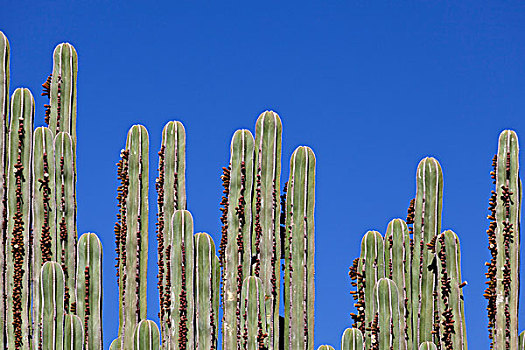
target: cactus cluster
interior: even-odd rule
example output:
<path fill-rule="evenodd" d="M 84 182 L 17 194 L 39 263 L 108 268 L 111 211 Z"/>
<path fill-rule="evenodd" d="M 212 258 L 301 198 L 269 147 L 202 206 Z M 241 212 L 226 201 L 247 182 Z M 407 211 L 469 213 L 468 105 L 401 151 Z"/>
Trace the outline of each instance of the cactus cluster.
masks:
<path fill-rule="evenodd" d="M 0 344 L 2 349 L 102 349 L 102 247 L 95 233 L 87 233 L 77 239 L 76 176 L 76 93 L 77 53 L 71 45 L 66 43 L 56 46 L 53 57 L 53 72 L 43 85 L 42 95 L 49 98 L 44 121 L 48 126 L 34 129 L 35 102 L 30 91 L 24 88 L 17 88 L 9 100 L 9 43 L 4 34 L 0 32 L 0 101 L 2 109 L 0 147 L 1 212 L 3 217 L 1 221 L 0 258 L 0 328 Z"/>
<path fill-rule="evenodd" d="M 119 291 L 119 332 L 109 349 L 190 350 L 282 350 L 314 350 L 315 156 L 310 147 L 300 146 L 291 155 L 288 180 L 281 188 L 281 158 L 282 124 L 279 115 L 269 110 L 258 117 L 254 131 L 236 130 L 230 144 L 230 164 L 222 169 L 223 196 L 220 202 L 221 241 L 217 246 L 209 233 L 194 233 L 193 217 L 186 207 L 186 136 L 183 124 L 174 120 L 164 126 L 158 158 L 156 231 L 158 260 L 159 326 L 147 318 L 147 289 L 149 158 L 149 135 L 144 125 L 132 126 L 116 167 L 119 185 L 117 192 L 118 211 L 115 226 L 117 283 Z M 102 350 L 102 248 L 97 235 L 88 232 L 77 238 L 76 176 L 76 99 L 77 53 L 69 43 L 57 45 L 53 55 L 53 72 L 44 83 L 42 94 L 50 99 L 45 106 L 45 127 L 34 128 L 35 102 L 29 89 L 19 88 L 9 97 L 9 42 L 0 31 L 0 214 L 0 349 L 17 349 Z M 357 312 L 350 315 L 355 323 L 342 334 L 341 350 L 467 350 L 460 248 L 458 236 L 451 230 L 441 231 L 443 176 L 438 160 L 428 157 L 419 162 L 416 174 L 416 195 L 409 205 L 407 219 L 393 219 L 383 234 L 369 230 L 362 239 L 360 256 L 354 260 L 349 273 Z M 515 132 L 507 130 L 501 133 L 491 175 L 496 186 L 490 197 L 488 238 L 491 260 L 486 265 L 490 349 L 525 349 L 525 331 L 518 335 L 518 314 L 521 183 L 519 179 L 518 142 Z M 331 345 L 321 345 L 318 350 L 335 350 Z M 222 332 L 222 345 L 217 341 Z"/>

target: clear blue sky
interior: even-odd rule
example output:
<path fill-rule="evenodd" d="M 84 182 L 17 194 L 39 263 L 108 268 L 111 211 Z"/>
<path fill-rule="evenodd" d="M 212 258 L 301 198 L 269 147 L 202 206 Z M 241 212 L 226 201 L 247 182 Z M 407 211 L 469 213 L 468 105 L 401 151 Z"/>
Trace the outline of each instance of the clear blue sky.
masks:
<path fill-rule="evenodd" d="M 341 332 L 352 323 L 349 314 L 353 309 L 347 268 L 358 254 L 361 237 L 369 228 L 384 232 L 391 218 L 406 217 L 406 207 L 415 193 L 415 170 L 420 159 L 428 155 L 438 158 L 444 170 L 443 228 L 454 229 L 461 238 L 463 276 L 469 283 L 464 292 L 470 349 L 488 349 L 484 288 L 484 262 L 489 259 L 486 234 L 491 162 L 501 129 L 514 128 L 525 141 L 525 4 L 515 1 L 263 1 L 173 1 L 145 6 L 145 2 L 89 1 L 3 1 L 0 7 L 0 28 L 11 41 L 11 89 L 24 85 L 33 91 L 37 104 L 36 125 L 43 124 L 45 99 L 40 96 L 40 85 L 51 71 L 53 46 L 64 41 L 72 42 L 79 54 L 78 105 L 78 232 L 94 231 L 100 235 L 105 249 L 104 272 L 104 347 L 117 335 L 118 309 L 115 274 L 113 225 L 116 213 L 116 163 L 130 125 L 141 122 L 150 130 L 152 175 L 153 183 L 161 132 L 167 120 L 178 119 L 186 125 L 188 206 L 194 216 L 196 230 L 208 232 L 219 241 L 220 168 L 228 163 L 230 138 L 237 128 L 253 129 L 256 117 L 267 108 L 277 111 L 283 120 L 283 178 L 287 179 L 288 159 L 297 145 L 307 144 L 317 153 L 316 252 L 316 344 L 329 343 L 339 347 Z M 149 317 L 157 321 L 158 299 L 156 284 L 155 195 L 151 185 L 150 212 Z"/>

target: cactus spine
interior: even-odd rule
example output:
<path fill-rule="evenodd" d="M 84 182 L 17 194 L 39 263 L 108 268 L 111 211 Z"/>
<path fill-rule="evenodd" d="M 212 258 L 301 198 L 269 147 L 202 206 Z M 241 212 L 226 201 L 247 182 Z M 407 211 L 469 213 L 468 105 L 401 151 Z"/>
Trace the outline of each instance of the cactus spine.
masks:
<path fill-rule="evenodd" d="M 342 337 L 341 346 L 341 350 L 364 350 L 364 340 L 362 332 L 356 328 L 347 328 L 344 332 Z"/>
<path fill-rule="evenodd" d="M 119 335 L 123 349 L 132 347 L 134 327 L 142 320 L 146 318 L 146 282 L 148 243 L 148 163 L 149 141 L 146 129 L 140 125 L 135 125 L 129 130 L 126 145 L 126 149 L 122 151 L 118 171 L 121 182 L 118 195 L 119 207 L 118 221 L 115 228 L 117 239 L 118 276 L 120 297 L 120 318 Z"/>
<path fill-rule="evenodd" d="M 303 146 L 296 149 L 292 155 L 290 162 L 290 176 L 287 187 L 286 212 L 286 226 L 288 230 L 285 240 L 285 319 L 284 325 L 285 340 L 285 349 L 314 349 L 313 339 L 314 325 L 314 219 L 315 157 L 311 149 Z"/>
<path fill-rule="evenodd" d="M 7 171 L 7 215 L 6 272 L 7 327 L 7 347 L 17 350 L 30 348 L 30 335 L 32 331 L 29 306 L 31 271 L 31 233 L 30 226 L 31 188 L 31 160 L 34 107 L 34 101 L 29 89 L 16 89 L 11 100 L 11 115 L 9 139 L 9 151 Z"/>
<path fill-rule="evenodd" d="M 491 349 L 516 349 L 518 342 L 518 322 L 519 260 L 520 234 L 519 227 L 521 200 L 521 185 L 518 174 L 519 170 L 519 147 L 516 133 L 510 130 L 505 130 L 500 135 L 498 145 L 498 152 L 493 161 L 494 170 L 492 174 L 496 188 L 492 193 L 489 209 L 491 223 L 487 232 L 489 236 L 489 247 L 492 258 L 488 266 L 487 276 L 489 280 L 485 296 L 488 300 L 489 336 L 491 340 Z"/>
<path fill-rule="evenodd" d="M 99 238 L 93 233 L 84 233 L 78 241 L 77 258 L 76 288 L 77 306 L 77 314 L 82 322 L 84 339 L 83 337 L 83 343 L 85 350 L 95 350 L 103 348 L 102 329 L 102 248 Z"/>
<path fill-rule="evenodd" d="M 133 341 L 133 350 L 160 350 L 160 337 L 159 330 L 157 326 L 153 321 L 147 320 L 143 320 L 138 323 L 134 332 Z"/>

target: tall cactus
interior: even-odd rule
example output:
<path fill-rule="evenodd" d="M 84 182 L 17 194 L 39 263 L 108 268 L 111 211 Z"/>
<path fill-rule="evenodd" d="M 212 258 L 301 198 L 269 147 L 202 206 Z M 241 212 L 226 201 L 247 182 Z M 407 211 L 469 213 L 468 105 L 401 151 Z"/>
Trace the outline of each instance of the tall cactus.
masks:
<path fill-rule="evenodd" d="M 509 130 L 505 130 L 500 135 L 498 143 L 498 152 L 493 161 L 494 170 L 492 174 L 495 185 L 495 191 L 492 191 L 491 201 L 489 206 L 491 223 L 487 231 L 489 238 L 489 247 L 492 258 L 488 266 L 487 276 L 489 280 L 485 296 L 488 300 L 489 336 L 491 340 L 491 349 L 517 349 L 518 341 L 518 300 L 519 296 L 520 236 L 521 183 L 519 179 L 519 147 L 516 132 Z"/>
<path fill-rule="evenodd" d="M 84 334 L 82 322 L 80 318 L 76 315 L 66 314 L 64 320 L 64 350 L 84 350 Z"/>
<path fill-rule="evenodd" d="M 133 339 L 133 350 L 160 350 L 160 337 L 159 330 L 157 326 L 153 321 L 149 320 L 143 320 L 138 323 L 134 332 Z"/>
<path fill-rule="evenodd" d="M 335 350 L 332 346 L 328 345 L 323 345 L 319 346 L 317 350 Z"/>
<path fill-rule="evenodd" d="M 9 111 L 9 69 L 10 49 L 8 40 L 2 31 L 0 31 L 0 123 L 0 212 L 2 216 L 2 220 L 0 220 L 0 233 L 2 238 L 0 238 L 0 253 L 2 257 L 0 261 L 0 296 L 0 344 L 5 344 L 6 316 L 6 283 L 4 273 L 6 266 L 5 258 L 6 246 L 5 236 L 6 228 L 6 175 L 5 170 L 7 148 L 6 145 L 7 130 Z"/>
<path fill-rule="evenodd" d="M 342 337 L 341 346 L 341 350 L 364 350 L 364 344 L 365 346 L 363 335 L 359 329 L 355 328 L 347 328 L 344 332 Z"/>
<path fill-rule="evenodd" d="M 279 321 L 280 289 L 280 266 L 279 261 L 281 257 L 279 196 L 280 190 L 282 124 L 278 115 L 270 110 L 261 114 L 256 123 L 255 150 L 255 161 L 254 165 L 255 177 L 255 186 L 253 207 L 252 256 L 254 260 L 254 275 L 269 283 L 265 283 L 266 308 L 269 342 L 269 350 L 279 350 L 279 329 L 278 325 Z"/>
<path fill-rule="evenodd" d="M 159 157 L 158 176 L 156 183 L 158 211 L 157 216 L 158 264 L 159 269 L 158 276 L 158 281 L 160 305 L 160 310 L 159 314 L 161 331 L 164 336 L 163 349 L 174 349 L 178 347 L 179 329 L 178 314 L 179 306 L 178 299 L 180 294 L 180 284 L 172 280 L 172 273 L 180 282 L 181 266 L 180 260 L 181 250 L 181 238 L 173 236 L 172 219 L 175 210 L 186 210 L 185 171 L 185 133 L 184 126 L 179 121 L 171 121 L 163 128 L 161 149 L 158 153 Z M 179 267 L 170 265 L 170 260 L 172 255 L 179 256 Z M 173 295 L 176 300 L 171 300 Z M 172 291 L 173 287 L 178 290 Z"/>
<path fill-rule="evenodd" d="M 103 345 L 102 330 L 102 246 L 100 241 L 94 233 L 85 233 L 80 238 L 78 242 L 77 257 L 76 290 L 76 308 L 77 314 L 82 321 L 84 338 L 83 342 L 85 350 L 94 350 L 101 349 Z"/>
<path fill-rule="evenodd" d="M 390 350 L 402 350 L 406 349 L 404 333 L 404 319 L 399 306 L 400 304 L 398 289 L 394 281 L 387 278 L 381 278 L 376 284 L 374 288 L 374 302 L 373 306 L 374 314 L 374 320 L 372 326 L 372 345 L 371 349 Z"/>
<path fill-rule="evenodd" d="M 223 268 L 222 273 L 223 286 L 222 293 L 224 310 L 222 327 L 223 341 L 223 349 L 236 349 L 240 346 L 242 333 L 241 320 L 242 315 L 241 306 L 241 292 L 244 279 L 250 275 L 252 261 L 251 257 L 252 201 L 252 190 L 254 182 L 254 138 L 248 130 L 237 130 L 233 136 L 230 148 L 231 152 L 227 192 L 226 219 L 223 224 L 223 235 L 221 241 L 220 254 L 221 264 Z M 256 229 L 260 238 L 260 226 L 259 224 Z M 257 264 L 254 268 L 258 271 L 261 265 Z M 254 220 L 260 223 L 260 215 Z M 257 194 L 259 200 L 261 194 Z M 261 244 L 258 241 L 255 245 Z"/>
<path fill-rule="evenodd" d="M 195 262 L 195 280 L 194 284 L 195 304 L 195 319 L 194 323 L 195 329 L 195 350 L 217 350 L 218 326 L 218 313 L 219 285 L 219 270 L 220 270 L 218 258 L 215 253 L 215 246 L 211 236 L 205 233 L 198 233 L 194 236 Z"/>
<path fill-rule="evenodd" d="M 285 251 L 285 311 L 284 334 L 285 349 L 314 349 L 313 335 L 314 329 L 314 251 L 315 247 L 314 236 L 315 161 L 315 156 L 310 148 L 302 146 L 297 148 L 292 155 L 290 162 L 290 175 L 287 187 L 286 212 L 286 226 L 288 230 L 284 241 Z"/>
<path fill-rule="evenodd" d="M 424 342 L 420 344 L 419 349 L 420 350 L 437 350 L 437 346 L 434 343 L 430 342 Z"/>
<path fill-rule="evenodd" d="M 38 348 L 44 350 L 64 350 L 64 323 L 65 307 L 64 303 L 65 291 L 65 286 L 64 275 L 60 263 L 49 261 L 42 266 L 39 286 L 40 292 L 42 312 L 38 331 L 41 332 L 41 341 Z"/>
<path fill-rule="evenodd" d="M 31 166 L 32 138 L 34 111 L 34 100 L 29 90 L 20 88 L 14 91 L 11 101 L 11 115 L 9 141 L 9 150 L 7 170 L 7 217 L 6 268 L 6 299 L 7 303 L 6 318 L 7 340 L 8 348 L 17 350 L 30 348 L 30 336 L 32 330 L 29 306 L 31 273 L 31 245 L 32 241 L 30 224 L 31 194 Z"/>
<path fill-rule="evenodd" d="M 240 326 L 242 334 L 241 349 L 253 350 L 266 349 L 268 343 L 266 331 L 267 330 L 264 302 L 264 288 L 260 279 L 254 276 L 250 276 L 244 279 L 242 288 L 241 303 L 240 311 L 241 315 L 241 322 Z"/>
<path fill-rule="evenodd" d="M 148 176 L 149 172 L 148 163 L 149 141 L 146 129 L 140 125 L 135 125 L 129 131 L 126 144 L 126 149 L 122 151 L 120 160 L 118 164 L 118 176 L 121 181 L 118 197 L 119 207 L 118 221 L 115 226 L 118 266 L 118 276 L 120 299 L 120 318 L 119 335 L 122 349 L 132 348 L 133 331 L 138 322 L 146 318 L 146 280 L 148 245 Z"/>

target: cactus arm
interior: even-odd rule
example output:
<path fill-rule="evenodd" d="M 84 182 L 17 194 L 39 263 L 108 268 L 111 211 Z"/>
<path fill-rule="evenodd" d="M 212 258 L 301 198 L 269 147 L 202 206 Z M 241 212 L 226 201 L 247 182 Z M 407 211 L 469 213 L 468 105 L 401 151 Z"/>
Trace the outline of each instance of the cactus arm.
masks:
<path fill-rule="evenodd" d="M 85 233 L 79 238 L 77 253 L 77 269 L 76 280 L 77 300 L 76 304 L 77 314 L 82 321 L 84 338 L 83 342 L 85 350 L 97 350 L 103 347 L 102 328 L 102 245 L 95 233 Z"/>
<path fill-rule="evenodd" d="M 522 331 L 519 336 L 519 339 L 518 350 L 525 350 L 525 331 Z"/>
<path fill-rule="evenodd" d="M 84 333 L 81 318 L 75 315 L 67 314 L 66 313 L 64 321 L 64 350 L 84 350 Z M 97 349 L 101 349 L 101 347 Z"/>
<path fill-rule="evenodd" d="M 241 324 L 240 326 L 242 334 L 241 348 L 249 350 L 256 350 L 265 348 L 265 344 L 267 343 L 264 338 L 264 334 L 266 330 L 264 310 L 264 287 L 260 279 L 254 276 L 250 276 L 244 279 L 242 290 L 240 311 L 241 313 Z"/>
<path fill-rule="evenodd" d="M 318 347 L 318 350 L 335 350 L 332 346 L 328 345 L 322 345 Z"/>
<path fill-rule="evenodd" d="M 10 49 L 8 40 L 4 34 L 0 31 L 0 118 L 0 207 L 0 212 L 2 216 L 2 220 L 0 220 L 0 229 L 1 237 L 5 237 L 6 228 L 5 225 L 6 221 L 6 175 L 5 171 L 6 157 L 6 142 L 9 111 L 9 67 Z M 5 344 L 6 334 L 5 335 L 6 327 L 5 323 L 6 313 L 6 297 L 5 280 L 4 272 L 6 267 L 5 263 L 6 245 L 5 238 L 0 239 L 0 330 L 0 344 Z"/>
<path fill-rule="evenodd" d="M 279 317 L 280 291 L 280 267 L 279 260 L 281 255 L 280 226 L 279 194 L 280 189 L 281 155 L 281 147 L 282 125 L 279 117 L 275 112 L 267 111 L 261 114 L 256 123 L 255 152 L 255 161 L 254 168 L 257 180 L 256 191 L 260 191 L 262 200 L 256 200 L 253 204 L 254 208 L 253 214 L 256 219 L 259 214 L 260 231 L 256 228 L 258 224 L 255 219 L 252 240 L 252 255 L 255 255 L 256 265 L 260 263 L 260 274 L 254 274 L 264 281 L 272 281 L 265 284 L 267 300 L 266 309 L 269 339 L 269 350 L 279 349 L 279 327 L 274 327 L 274 324 L 278 324 Z M 261 232 L 261 236 L 257 238 L 257 232 Z"/>
<path fill-rule="evenodd" d="M 443 177 L 441 167 L 435 158 L 426 157 L 419 163 L 417 171 L 417 187 L 415 205 L 414 234 L 413 233 L 414 249 L 412 264 L 412 314 L 418 316 L 413 318 L 413 335 L 414 347 L 421 342 L 439 339 L 439 326 L 436 330 L 437 312 L 434 307 L 436 303 L 433 298 L 433 293 L 437 287 L 436 280 L 436 274 L 430 268 L 436 255 L 426 247 L 440 234 L 441 221 Z"/>
<path fill-rule="evenodd" d="M 419 349 L 420 350 L 437 350 L 437 346 L 434 343 L 430 342 L 424 342 L 420 344 Z"/>
<path fill-rule="evenodd" d="M 510 130 L 506 130 L 500 133 L 495 175 L 496 185 L 496 197 L 495 218 L 497 223 L 495 232 L 497 253 L 496 260 L 495 288 L 496 296 L 495 301 L 493 339 L 495 348 L 515 349 L 518 339 L 518 318 L 519 268 L 519 244 L 520 240 L 519 223 L 519 212 L 521 205 L 521 198 L 519 180 L 519 149 L 517 136 L 515 132 Z"/>
<path fill-rule="evenodd" d="M 76 222 L 75 183 L 74 160 L 73 143 L 70 135 L 65 132 L 59 132 L 54 139 L 55 163 L 56 203 L 56 225 L 59 236 L 57 247 L 57 260 L 61 263 L 65 278 L 66 284 L 65 290 L 66 296 L 65 307 L 68 312 L 71 307 L 71 303 L 75 300 L 76 254 L 77 237 Z"/>
<path fill-rule="evenodd" d="M 195 244 L 195 324 L 196 329 L 195 338 L 195 350 L 216 349 L 217 330 L 215 327 L 215 317 L 213 308 L 214 296 L 214 281 L 215 249 L 214 243 L 211 237 L 205 233 L 198 233 L 194 236 Z"/>
<path fill-rule="evenodd" d="M 138 323 L 134 332 L 133 340 L 133 350 L 160 350 L 160 337 L 159 330 L 157 326 L 153 321 L 147 320 L 143 320 Z"/>
<path fill-rule="evenodd" d="M 68 43 L 63 43 L 56 46 L 53 56 L 54 65 L 50 87 L 50 104 L 51 108 L 49 122 L 49 126 L 53 133 L 57 134 L 62 131 L 67 132 L 71 135 L 74 145 L 76 145 L 76 99 L 77 89 L 76 85 L 77 73 L 77 63 L 78 57 L 76 51 L 73 46 Z"/>
<path fill-rule="evenodd" d="M 392 280 L 385 278 L 381 278 L 376 284 L 374 288 L 374 309 L 375 317 L 378 318 L 378 339 L 372 339 L 372 349 L 376 340 L 379 344 L 378 349 L 389 349 L 396 350 L 405 349 L 404 325 L 404 320 L 399 308 L 399 293 L 396 284 Z"/>
<path fill-rule="evenodd" d="M 403 319 L 402 321 L 403 337 L 406 338 L 413 333 L 411 331 L 412 322 L 410 312 L 412 307 L 408 307 L 411 303 L 411 271 L 410 238 L 408 228 L 406 222 L 401 219 L 394 219 L 388 225 L 384 241 L 386 276 L 394 281 L 398 288 L 399 296 L 399 305 L 400 313 Z M 412 342 L 406 344 L 408 350 L 412 350 Z"/>
<path fill-rule="evenodd" d="M 31 272 L 30 266 L 31 254 L 30 248 L 31 238 L 30 222 L 31 216 L 30 212 L 31 200 L 31 172 L 32 136 L 34 112 L 34 99 L 28 89 L 16 89 L 11 100 L 11 114 L 9 144 L 9 154 L 7 172 L 8 189 L 7 202 L 7 214 L 8 218 L 6 252 L 6 269 L 6 294 L 7 306 L 6 310 L 7 330 L 7 340 L 8 348 L 16 350 L 29 348 L 31 329 L 29 304 Z"/>
<path fill-rule="evenodd" d="M 175 246 L 171 240 L 171 219 L 175 210 L 186 209 L 185 176 L 185 131 L 182 123 L 175 121 L 170 121 L 163 128 L 161 148 L 159 152 L 159 163 L 158 167 L 159 175 L 156 181 L 156 188 L 158 196 L 157 232 L 158 248 L 158 281 L 160 305 L 160 329 L 164 337 L 162 345 L 164 349 L 170 349 L 178 337 L 178 327 L 172 328 L 168 331 L 170 320 L 169 315 L 175 316 L 170 310 L 170 306 L 173 301 L 170 302 L 170 293 L 168 285 L 173 285 L 168 281 L 167 268 L 169 258 L 168 249 L 172 252 Z M 175 298 L 179 297 L 179 293 L 175 293 Z M 175 332 L 174 338 L 172 340 L 172 332 Z"/>
<path fill-rule="evenodd" d="M 121 342 L 122 344 L 120 337 L 115 339 L 114 339 L 110 345 L 110 346 L 109 350 L 121 350 Z"/>
<path fill-rule="evenodd" d="M 40 280 L 40 291 L 42 312 L 41 313 L 41 323 L 42 339 L 41 348 L 47 350 L 63 350 L 64 322 L 64 297 L 65 293 L 64 284 L 64 276 L 61 268 L 58 263 L 49 261 L 42 266 Z"/>
<path fill-rule="evenodd" d="M 342 337 L 341 346 L 341 350 L 364 350 L 364 340 L 362 332 L 356 328 L 347 328 L 344 332 Z"/>
<path fill-rule="evenodd" d="M 221 257 L 223 269 L 223 292 L 222 290 L 224 308 L 223 319 L 223 349 L 238 348 L 242 331 L 240 327 L 241 317 L 240 307 L 241 301 L 241 291 L 243 279 L 250 274 L 251 260 L 251 243 L 252 203 L 254 140 L 252 134 L 247 130 L 237 130 L 233 136 L 230 149 L 231 153 L 229 169 L 230 169 L 230 178 L 228 192 L 228 198 L 229 204 L 227 214 L 227 229 L 221 241 L 225 246 L 221 248 Z M 260 237 L 260 224 L 256 228 Z M 254 269 L 260 269 L 257 264 Z"/>
<path fill-rule="evenodd" d="M 287 207 L 289 211 L 287 225 L 290 230 L 289 234 L 286 261 L 287 271 L 289 278 L 287 285 L 290 291 L 289 300 L 285 305 L 290 311 L 285 322 L 285 329 L 289 329 L 289 343 L 292 349 L 313 349 L 313 341 L 314 321 L 313 317 L 314 291 L 313 277 L 314 273 L 314 224 L 313 220 L 314 204 L 315 164 L 315 157 L 312 150 L 307 147 L 298 147 L 292 155 L 290 163 L 290 178 L 288 182 L 288 202 Z M 292 269 L 288 268 L 291 264 Z"/>

